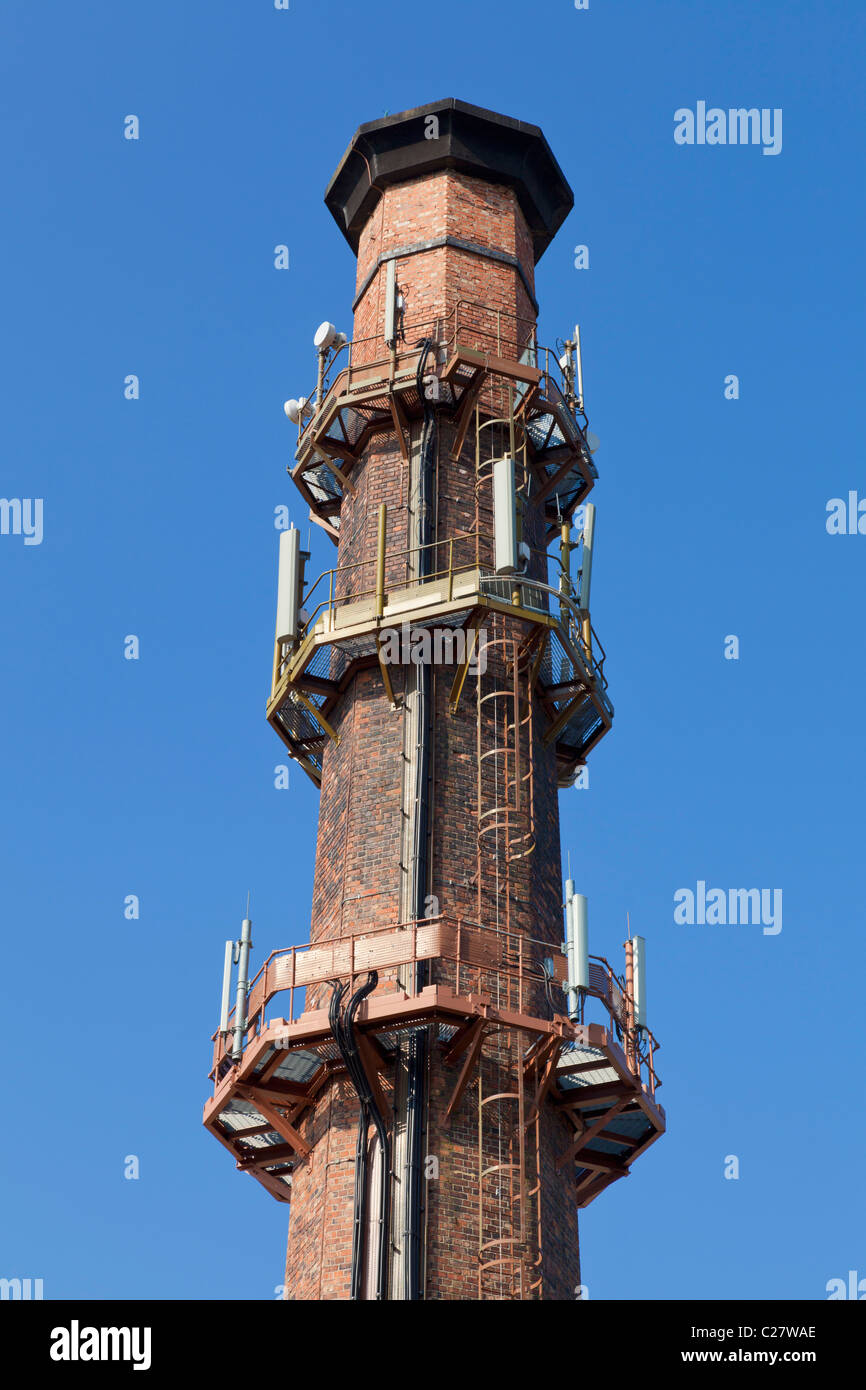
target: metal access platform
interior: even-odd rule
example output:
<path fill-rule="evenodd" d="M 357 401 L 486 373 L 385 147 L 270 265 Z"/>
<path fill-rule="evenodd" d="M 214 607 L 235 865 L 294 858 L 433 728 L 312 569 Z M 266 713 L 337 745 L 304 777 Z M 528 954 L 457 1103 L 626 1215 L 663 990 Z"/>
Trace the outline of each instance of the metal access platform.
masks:
<path fill-rule="evenodd" d="M 328 717 L 339 696 L 359 667 L 379 665 L 392 704 L 396 705 L 381 640 L 383 633 L 399 631 L 404 627 L 436 629 L 440 648 L 456 663 L 449 707 L 456 712 L 468 671 L 477 652 L 477 634 L 485 629 L 485 620 L 502 613 L 526 626 L 521 661 L 527 667 L 548 720 L 544 743 L 555 744 L 560 785 L 568 785 L 592 748 L 612 725 L 613 711 L 604 674 L 604 651 L 586 613 L 552 585 L 519 577 L 503 579 L 475 561 L 455 559 L 455 544 L 471 549 L 475 537 L 469 534 L 430 547 L 448 554 L 448 566 L 435 570 L 422 581 L 385 592 L 384 565 L 391 557 L 382 543 L 383 563 L 372 587 L 348 597 L 339 597 L 341 569 L 321 575 L 304 600 L 311 603 L 317 588 L 328 593 L 309 615 L 292 652 L 276 643 L 271 693 L 267 703 L 267 718 L 291 754 L 320 785 L 322 750 L 328 738 L 337 739 Z M 445 635 L 449 629 L 463 637 L 462 644 Z"/>
<path fill-rule="evenodd" d="M 565 955 L 543 943 L 462 920 L 438 917 L 272 953 L 248 988 L 242 1056 L 232 1061 L 231 1032 L 213 1035 L 212 1096 L 204 1108 L 204 1125 L 233 1156 L 239 1170 L 252 1174 L 277 1200 L 290 1201 L 293 1174 L 310 1152 L 298 1128 L 321 1090 L 345 1069 L 330 1026 L 325 987 L 332 981 L 357 981 L 376 971 L 379 985 L 360 1007 L 354 1026 L 364 1070 L 382 1114 L 389 1113 L 383 1095 L 390 1087 L 390 1064 L 397 1047 L 412 1031 L 428 1030 L 454 1080 L 444 1117 L 447 1126 L 475 1077 L 486 1036 L 507 1030 L 518 1037 L 526 1091 L 521 1123 L 528 1130 L 544 1105 L 563 1111 L 575 1135 L 558 1166 L 574 1165 L 577 1205 L 586 1207 L 603 1189 L 629 1173 L 631 1165 L 665 1131 L 665 1115 L 655 1096 L 661 1083 L 655 1069 L 656 1040 L 648 1030 L 635 1027 L 635 1003 L 624 982 L 603 958 L 591 957 L 585 1008 L 599 1010 L 603 1022 L 576 1022 L 557 1011 L 567 970 Z M 412 996 L 397 985 L 400 967 L 421 962 L 446 982 L 429 984 Z M 271 1002 L 278 997 L 282 1015 L 268 1017 Z"/>
<path fill-rule="evenodd" d="M 381 358 L 382 338 L 356 339 L 345 344 L 329 362 L 312 395 L 312 417 L 301 421 L 292 477 L 309 506 L 311 518 L 337 542 L 342 498 L 353 491 L 352 471 L 362 453 L 377 434 L 395 432 L 404 460 L 409 458 L 409 422 L 423 415 L 424 402 L 418 390 L 417 372 L 422 350 L 414 344 L 428 338 L 436 345 L 437 407 L 455 426 L 454 454 L 459 453 L 478 402 L 510 386 L 515 402 L 515 418 L 525 430 L 533 484 L 530 493 L 532 505 L 543 510 L 550 539 L 588 495 L 598 475 L 587 440 L 587 433 L 562 390 L 558 353 L 537 344 L 535 322 L 493 307 L 461 299 L 446 317 L 406 325 L 406 344 Z M 339 367 L 344 351 L 349 361 Z"/>

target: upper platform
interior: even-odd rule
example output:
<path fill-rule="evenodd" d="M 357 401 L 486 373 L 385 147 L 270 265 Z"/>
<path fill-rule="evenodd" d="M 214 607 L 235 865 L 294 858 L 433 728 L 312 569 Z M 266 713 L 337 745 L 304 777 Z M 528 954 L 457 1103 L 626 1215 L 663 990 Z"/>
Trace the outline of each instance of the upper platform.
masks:
<path fill-rule="evenodd" d="M 363 124 L 357 130 L 326 190 L 325 202 L 356 254 L 360 236 L 384 188 L 444 169 L 452 169 L 513 188 L 531 234 L 536 263 L 573 207 L 574 195 L 539 127 L 450 98 Z"/>

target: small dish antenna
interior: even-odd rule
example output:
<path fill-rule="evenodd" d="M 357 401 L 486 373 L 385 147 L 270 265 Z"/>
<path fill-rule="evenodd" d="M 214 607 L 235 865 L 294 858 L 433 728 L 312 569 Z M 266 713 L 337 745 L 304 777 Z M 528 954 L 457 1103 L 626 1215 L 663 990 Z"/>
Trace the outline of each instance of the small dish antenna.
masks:
<path fill-rule="evenodd" d="M 298 399 L 291 398 L 284 403 L 284 412 L 290 421 L 295 424 L 299 424 L 304 420 L 311 418 L 314 413 L 306 398 L 302 397 Z"/>
<path fill-rule="evenodd" d="M 338 332 L 334 325 L 327 321 L 323 321 L 319 326 L 314 336 L 314 346 L 320 351 L 325 351 L 333 347 L 338 348 L 344 345 L 347 339 L 345 334 Z"/>

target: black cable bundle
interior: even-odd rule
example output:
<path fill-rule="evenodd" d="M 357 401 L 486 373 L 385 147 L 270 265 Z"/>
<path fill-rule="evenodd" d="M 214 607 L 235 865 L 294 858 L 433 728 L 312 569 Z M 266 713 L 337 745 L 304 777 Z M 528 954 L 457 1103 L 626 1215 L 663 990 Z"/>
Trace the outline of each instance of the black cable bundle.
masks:
<path fill-rule="evenodd" d="M 367 1190 L 367 1149 L 369 1125 L 373 1123 L 379 1140 L 383 1175 L 380 1197 L 376 1300 L 385 1300 L 387 1287 L 388 1221 L 390 1186 L 390 1144 L 385 1121 L 377 1105 L 364 1068 L 357 1045 L 354 1022 L 360 1004 L 376 987 L 379 975 L 373 970 L 354 993 L 344 1009 L 342 1002 L 349 987 L 347 982 L 331 981 L 332 992 L 329 1008 L 329 1021 L 339 1051 L 358 1096 L 360 1107 L 356 1149 L 351 1299 L 360 1300 L 362 1286 Z"/>

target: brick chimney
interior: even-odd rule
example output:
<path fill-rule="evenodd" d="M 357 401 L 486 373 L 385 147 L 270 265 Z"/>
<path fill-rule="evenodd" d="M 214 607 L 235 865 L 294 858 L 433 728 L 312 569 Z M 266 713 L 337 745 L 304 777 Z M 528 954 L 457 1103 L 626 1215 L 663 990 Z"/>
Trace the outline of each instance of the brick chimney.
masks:
<path fill-rule="evenodd" d="M 432 333 L 462 304 L 479 348 L 515 358 L 528 341 L 536 318 L 535 263 L 573 204 L 572 195 L 539 129 L 450 100 L 361 126 L 327 189 L 326 202 L 358 257 L 353 340 L 364 345 L 358 361 L 382 355 L 388 262 L 394 261 L 410 349 L 428 327 Z M 357 673 L 330 716 L 341 743 L 327 747 L 323 768 L 311 940 L 337 937 L 415 918 L 410 893 L 414 747 L 412 672 L 395 667 L 393 681 L 401 706 L 392 710 L 377 666 Z M 425 899 L 453 918 L 484 919 L 559 944 L 562 935 L 560 853 L 555 757 L 541 753 L 535 729 L 525 746 L 532 759 L 535 852 L 510 866 L 509 901 L 502 901 L 496 846 L 481 846 L 486 881 L 478 884 L 477 700 L 467 691 L 455 715 L 448 713 L 454 667 L 431 670 Z M 468 1300 L 479 1297 L 478 1221 L 470 1195 L 478 1186 L 478 1101 L 468 1090 L 448 1124 L 443 1117 L 454 1079 L 435 1047 L 426 1059 L 423 1158 L 439 1177 L 423 1176 L 424 1297 Z M 309 1124 L 322 1135 L 308 1166 L 294 1181 L 286 1278 L 291 1297 L 348 1297 L 352 1224 L 352 1184 L 357 1106 L 347 1083 L 335 1083 Z M 352 471 L 353 491 L 341 505 L 338 565 L 344 566 L 374 559 L 379 505 L 387 504 L 389 550 L 412 549 L 414 478 L 422 424 L 406 422 L 407 461 L 393 430 L 373 440 Z M 432 540 L 470 533 L 476 516 L 476 437 L 472 428 L 456 452 L 454 420 L 440 420 L 434 471 Z M 571 1174 L 552 1184 L 545 1225 L 547 1297 L 569 1297 L 579 1281 L 576 1208 Z M 562 1120 L 543 1136 L 543 1162 L 549 1168 L 569 1134 Z M 392 1239 L 406 1223 L 399 1210 L 410 1177 L 395 1171 Z M 491 1041 L 489 1075 L 512 1073 L 512 1058 L 501 1059 Z M 544 517 L 527 514 L 529 541 L 543 545 Z M 502 651 L 489 652 L 488 670 L 508 682 Z M 488 1202 L 497 1228 L 504 1196 Z M 484 1185 L 509 1187 L 505 1168 Z M 490 1127 L 499 1145 L 499 1116 Z"/>
<path fill-rule="evenodd" d="M 291 1201 L 285 1282 L 287 1299 L 573 1299 L 580 1282 L 577 1215 L 665 1126 L 654 1097 L 651 1034 L 638 1026 L 631 993 L 605 962 L 588 965 L 578 986 L 564 955 L 558 789 L 571 783 L 612 720 L 601 651 L 588 612 L 592 529 L 584 505 L 595 477 L 572 338 L 550 353 L 536 337 L 535 265 L 573 205 L 572 194 L 539 128 L 451 99 L 360 126 L 328 186 L 325 202 L 358 257 L 351 342 L 323 326 L 316 393 L 287 411 L 299 426 L 293 480 L 336 547 L 333 570 L 310 585 L 296 568 L 287 579 L 306 611 L 291 632 L 278 631 L 268 718 L 288 749 L 321 788 L 310 944 L 270 959 L 249 990 L 242 1057 L 218 1037 L 206 1125 L 277 1198 Z M 604 1005 L 606 1027 L 584 1022 L 583 1005 L 591 995 Z M 284 999 L 282 1019 L 265 1012 L 275 994 Z"/>

